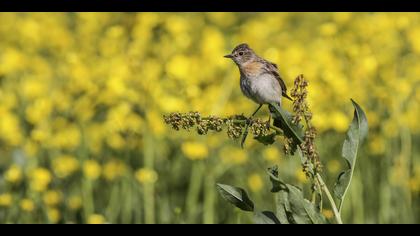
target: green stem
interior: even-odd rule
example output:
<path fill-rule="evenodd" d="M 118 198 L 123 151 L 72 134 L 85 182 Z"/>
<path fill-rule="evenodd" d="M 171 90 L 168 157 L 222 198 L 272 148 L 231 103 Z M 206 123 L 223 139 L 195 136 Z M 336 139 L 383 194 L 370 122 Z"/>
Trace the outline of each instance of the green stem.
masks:
<path fill-rule="evenodd" d="M 336 220 L 338 224 L 343 224 L 341 217 L 336 205 L 332 196 L 328 188 L 322 178 L 320 174 L 318 173 L 316 175 L 316 179 L 319 181 L 320 185 L 320 186 L 324 192 L 325 192 L 328 199 L 333 210 L 334 215 Z"/>
<path fill-rule="evenodd" d="M 339 202 L 338 210 L 341 215 L 341 213 L 342 209 L 345 195 L 343 195 L 343 197 Z"/>
<path fill-rule="evenodd" d="M 274 126 L 270 125 L 270 129 L 272 129 L 276 131 L 281 134 L 283 134 L 283 131 L 280 129 Z"/>
<path fill-rule="evenodd" d="M 145 223 L 148 224 L 153 224 L 155 221 L 155 214 L 154 187 L 154 183 L 147 183 L 145 184 L 144 185 L 144 199 L 145 219 Z M 154 163 L 154 153 L 153 148 L 155 144 L 153 138 L 150 134 L 145 136 L 144 158 L 144 166 L 149 169 L 153 169 Z"/>
<path fill-rule="evenodd" d="M 93 185 L 92 187 L 93 181 L 89 179 L 87 179 L 86 178 L 82 180 L 83 182 L 82 186 L 83 190 L 83 191 L 84 209 L 83 207 L 85 219 L 86 223 L 89 218 L 94 212 L 94 208 L 93 191 Z"/>
<path fill-rule="evenodd" d="M 122 213 L 121 220 L 123 224 L 128 224 L 132 222 L 132 210 L 133 212 L 132 197 L 133 192 L 132 189 L 132 185 L 131 180 L 127 179 L 123 182 L 123 183 L 121 192 L 124 194 L 125 198 L 123 203 L 122 204 Z"/>
<path fill-rule="evenodd" d="M 214 210 L 215 198 L 214 177 L 210 172 L 207 177 L 206 175 L 205 188 L 204 202 L 203 223 L 206 224 L 213 224 L 214 222 L 215 208 Z"/>
<path fill-rule="evenodd" d="M 190 223 L 195 222 L 196 218 L 196 214 L 198 206 L 197 201 L 198 203 L 200 191 L 202 183 L 203 173 L 203 163 L 200 161 L 194 161 L 193 164 L 190 179 L 190 183 L 186 199 L 186 207 L 188 222 Z"/>
<path fill-rule="evenodd" d="M 119 213 L 117 208 L 119 203 L 118 202 L 118 197 L 119 191 L 118 184 L 116 183 L 112 183 L 112 185 L 110 197 L 109 201 L 108 206 L 105 212 L 106 212 L 106 217 L 109 221 L 110 222 L 115 222 L 117 221 L 118 213 Z"/>
<path fill-rule="evenodd" d="M 315 204 L 316 200 L 316 190 L 312 189 L 311 198 L 311 203 Z"/>
<path fill-rule="evenodd" d="M 148 224 L 153 224 L 155 223 L 154 208 L 154 188 L 153 183 L 145 183 L 144 186 L 144 190 L 145 194 L 144 198 L 145 206 L 145 223 Z"/>

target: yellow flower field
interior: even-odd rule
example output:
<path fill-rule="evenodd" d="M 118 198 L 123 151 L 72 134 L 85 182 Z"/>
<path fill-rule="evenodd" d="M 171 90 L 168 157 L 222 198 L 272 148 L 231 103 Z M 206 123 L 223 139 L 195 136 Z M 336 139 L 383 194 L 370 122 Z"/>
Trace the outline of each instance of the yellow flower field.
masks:
<path fill-rule="evenodd" d="M 236 142 L 219 133 L 199 137 L 193 132 L 175 132 L 165 125 L 162 115 L 172 112 L 198 111 L 206 115 L 227 116 L 237 114 L 250 115 L 257 106 L 242 95 L 239 86 L 239 74 L 235 65 L 223 57 L 239 43 L 246 42 L 260 55 L 278 64 L 281 74 L 290 90 L 296 76 L 303 73 L 309 82 L 309 103 L 314 114 L 313 123 L 319 132 L 318 148 L 325 172 L 336 176 L 345 164 L 340 158 L 342 142 L 352 117 L 351 97 L 365 109 L 369 123 L 369 136 L 360 153 L 343 220 L 350 223 L 420 223 L 420 14 L 416 13 L 73 13 L 0 13 L 0 223 L 237 223 L 239 217 L 216 193 L 215 183 L 220 181 L 247 188 L 253 198 L 270 206 L 270 202 L 261 200 L 270 196 L 266 187 L 271 184 L 264 174 L 269 165 L 278 164 L 283 178 L 304 184 L 306 179 L 295 158 L 284 156 L 281 143 L 268 147 L 248 138 L 244 149 Z M 268 113 L 265 107 L 259 115 L 267 120 Z M 241 223 L 249 222 L 251 217 L 242 216 Z M 292 103 L 284 101 L 285 108 L 290 110 Z M 336 179 L 331 178 L 326 181 L 332 185 Z M 328 208 L 323 215 L 332 216 Z"/>

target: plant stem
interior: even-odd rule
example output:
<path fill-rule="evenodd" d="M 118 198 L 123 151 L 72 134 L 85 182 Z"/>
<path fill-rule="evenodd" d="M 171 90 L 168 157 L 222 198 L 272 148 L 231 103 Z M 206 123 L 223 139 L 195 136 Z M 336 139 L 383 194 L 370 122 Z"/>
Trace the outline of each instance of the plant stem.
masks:
<path fill-rule="evenodd" d="M 283 134 L 283 131 L 280 129 L 272 125 L 270 125 L 270 129 L 272 129 L 280 133 L 281 134 Z"/>
<path fill-rule="evenodd" d="M 82 193 L 84 204 L 83 210 L 84 214 L 85 222 L 87 222 L 90 216 L 91 215 L 95 212 L 94 208 L 93 189 L 93 180 L 88 179 L 84 178 L 82 181 Z"/>
<path fill-rule="evenodd" d="M 199 206 L 198 205 L 199 197 L 202 186 L 203 179 L 204 175 L 204 163 L 201 162 L 203 161 L 194 161 L 192 167 L 187 196 L 186 199 L 186 206 L 187 216 L 188 222 L 196 223 L 197 221 L 197 214 Z"/>
<path fill-rule="evenodd" d="M 144 199 L 145 219 L 145 223 L 147 224 L 151 224 L 155 223 L 155 210 L 154 187 L 154 183 L 146 183 L 143 185 L 144 189 Z M 153 169 L 154 167 L 154 147 L 155 143 L 153 136 L 149 135 L 145 136 L 144 159 L 144 167 L 149 169 Z"/>
<path fill-rule="evenodd" d="M 215 182 L 214 178 L 213 173 L 209 173 L 205 178 L 204 189 L 205 192 L 204 197 L 204 202 L 203 223 L 206 224 L 213 224 L 214 222 L 214 215 L 215 193 L 214 182 Z"/>
<path fill-rule="evenodd" d="M 338 224 L 343 224 L 341 217 L 336 205 L 332 196 L 328 188 L 322 178 L 320 174 L 318 173 L 317 172 L 316 177 L 320 184 L 322 189 L 326 194 L 332 208 L 334 213 L 335 218 Z"/>

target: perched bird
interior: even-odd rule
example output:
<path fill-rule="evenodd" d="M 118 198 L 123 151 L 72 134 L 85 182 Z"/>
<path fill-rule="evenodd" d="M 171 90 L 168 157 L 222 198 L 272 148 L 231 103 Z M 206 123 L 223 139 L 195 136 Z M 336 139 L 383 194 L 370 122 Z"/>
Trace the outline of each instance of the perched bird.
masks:
<path fill-rule="evenodd" d="M 252 115 L 253 117 L 261 107 L 265 104 L 275 103 L 281 106 L 281 102 L 282 96 L 292 100 L 287 94 L 287 88 L 279 73 L 277 65 L 258 56 L 247 44 L 243 43 L 234 48 L 231 54 L 225 55 L 224 57 L 232 59 L 236 64 L 238 66 L 240 74 L 240 87 L 244 95 L 260 105 Z M 274 119 L 273 124 L 279 127 L 278 120 Z M 269 105 L 270 110 L 272 113 L 274 108 Z"/>

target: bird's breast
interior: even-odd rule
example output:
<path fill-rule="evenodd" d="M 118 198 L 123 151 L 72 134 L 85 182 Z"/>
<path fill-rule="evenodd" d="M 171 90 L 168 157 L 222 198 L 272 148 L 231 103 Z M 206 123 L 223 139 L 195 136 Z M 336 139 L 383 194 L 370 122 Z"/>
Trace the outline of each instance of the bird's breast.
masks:
<path fill-rule="evenodd" d="M 280 86 L 275 77 L 270 74 L 265 73 L 258 76 L 252 77 L 241 75 L 240 83 L 242 91 L 247 97 L 252 99 L 257 103 L 262 104 L 274 102 L 281 103 L 281 90 Z"/>
<path fill-rule="evenodd" d="M 245 64 L 241 67 L 242 71 L 247 77 L 255 77 L 261 74 L 262 72 L 262 63 L 256 62 L 249 62 Z"/>

